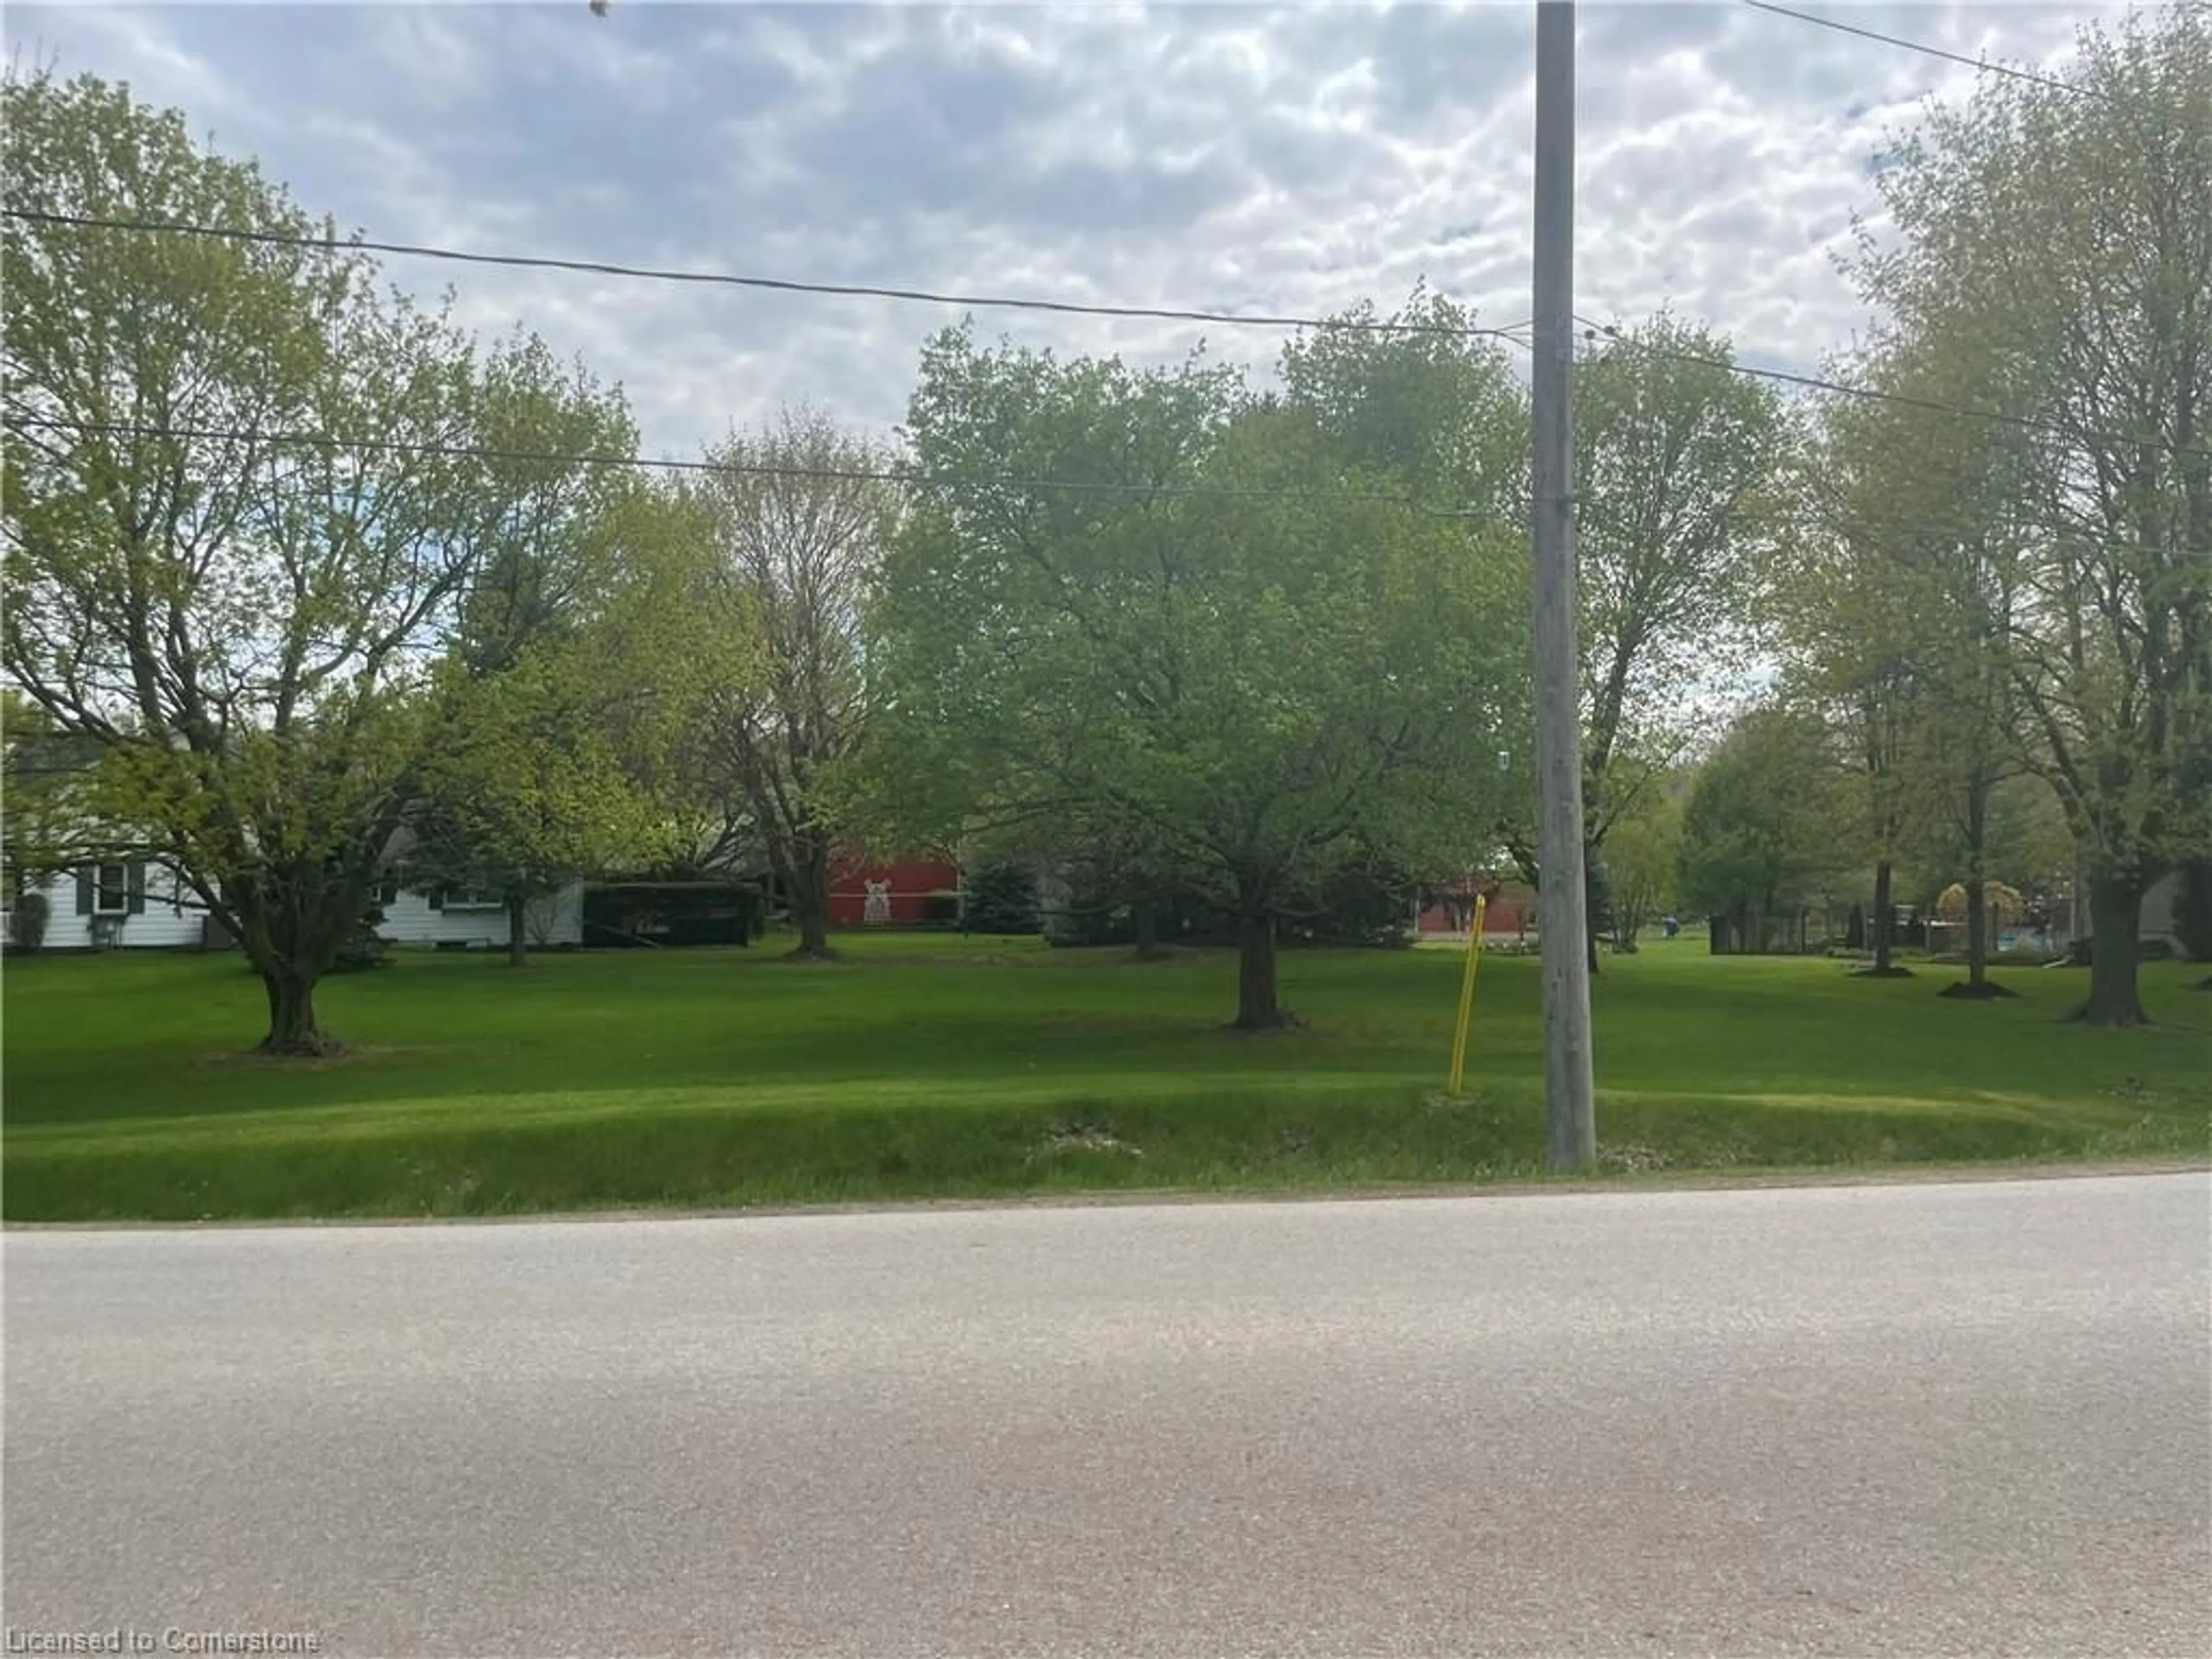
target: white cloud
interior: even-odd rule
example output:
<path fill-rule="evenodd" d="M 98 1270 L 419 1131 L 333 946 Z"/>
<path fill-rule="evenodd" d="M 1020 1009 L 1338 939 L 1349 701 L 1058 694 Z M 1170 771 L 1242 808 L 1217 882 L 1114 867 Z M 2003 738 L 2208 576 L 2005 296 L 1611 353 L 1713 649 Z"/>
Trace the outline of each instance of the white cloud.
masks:
<path fill-rule="evenodd" d="M 374 20 L 368 31 L 372 52 L 386 73 L 412 87 L 418 95 L 426 91 L 442 100 L 460 100 L 486 95 L 493 89 L 498 72 L 494 60 L 469 33 L 434 8 L 419 4 L 391 7 Z"/>
<path fill-rule="evenodd" d="M 1420 275 L 1500 324 L 1527 317 L 1531 40 L 1528 6 L 1060 7 L 622 6 L 603 21 L 581 7 L 10 7 L 5 31 L 21 54 L 129 82 L 289 184 L 303 204 L 385 240 L 823 280 L 1146 304 L 1315 313 L 1369 298 L 1393 306 Z M 1580 309 L 1615 318 L 1672 307 L 1731 331 L 1752 359 L 1810 370 L 1863 320 L 1833 261 L 1854 214 L 1877 209 L 1869 163 L 1925 92 L 1964 93 L 1972 70 L 1734 6 L 1617 4 L 1582 9 L 1577 260 Z M 452 283 L 464 319 L 493 332 L 524 323 L 630 389 L 651 448 L 680 453 L 788 401 L 811 400 L 878 429 L 900 418 L 921 340 L 957 310 L 392 261 L 390 275 L 428 295 Z M 1855 5 L 1847 21 L 1954 49 L 2047 64 L 2063 60 L 2081 9 Z M 981 326 L 1064 349 L 1179 356 L 1204 332 L 1215 352 L 1265 363 L 1280 332 L 987 313 Z"/>

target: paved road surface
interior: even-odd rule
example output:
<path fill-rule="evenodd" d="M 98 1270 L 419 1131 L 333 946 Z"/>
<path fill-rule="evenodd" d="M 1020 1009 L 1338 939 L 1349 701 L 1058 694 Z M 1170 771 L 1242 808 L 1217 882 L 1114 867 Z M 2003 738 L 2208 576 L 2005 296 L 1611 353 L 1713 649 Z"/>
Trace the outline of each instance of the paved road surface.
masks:
<path fill-rule="evenodd" d="M 2212 1644 L 2212 1183 L 2183 1176 L 1939 1186 L 890 1214 L 476 1227 L 11 1234 L 5 1239 L 5 1619 L 21 1631 L 315 1632 L 324 1653 L 910 1655 L 2207 1655 Z"/>

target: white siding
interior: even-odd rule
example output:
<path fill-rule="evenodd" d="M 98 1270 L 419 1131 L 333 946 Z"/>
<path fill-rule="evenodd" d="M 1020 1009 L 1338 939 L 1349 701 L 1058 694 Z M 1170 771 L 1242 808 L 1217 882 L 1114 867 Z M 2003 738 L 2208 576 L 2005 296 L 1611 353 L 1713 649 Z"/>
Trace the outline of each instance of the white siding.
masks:
<path fill-rule="evenodd" d="M 2185 953 L 2178 932 L 2179 911 L 2181 897 L 2181 876 L 2179 871 L 2170 872 L 2146 890 L 2139 932 L 2144 940 L 2164 940 L 2178 956 Z"/>
<path fill-rule="evenodd" d="M 189 890 L 165 867 L 149 864 L 146 868 L 144 910 L 106 918 L 118 925 L 115 942 L 118 948 L 196 948 L 203 943 L 204 913 Z M 379 932 L 388 942 L 406 943 L 458 942 L 477 947 L 504 949 L 507 943 L 507 921 L 503 908 L 431 909 L 425 895 L 403 891 L 385 910 L 386 919 Z M 63 951 L 92 949 L 95 916 L 77 912 L 77 874 L 70 870 L 49 879 L 40 888 L 49 902 L 50 917 L 43 948 Z M 582 883 L 532 902 L 527 914 L 527 938 L 532 948 L 582 942 Z"/>
<path fill-rule="evenodd" d="M 118 924 L 115 943 L 120 948 L 158 948 L 197 947 L 202 943 L 204 913 L 183 884 L 165 866 L 149 864 L 145 872 L 145 908 L 142 912 L 98 918 Z M 50 878 L 40 889 L 49 901 L 50 913 L 43 948 L 50 950 L 82 950 L 93 948 L 95 916 L 77 912 L 78 884 L 76 872 L 71 870 Z"/>
<path fill-rule="evenodd" d="M 505 948 L 509 943 L 507 917 L 502 905 L 432 908 L 426 895 L 403 890 L 386 906 L 378 934 L 390 943 L 459 944 L 478 948 Z M 582 942 L 582 884 L 576 881 L 556 893 L 532 901 L 526 914 L 526 941 L 533 948 Z"/>

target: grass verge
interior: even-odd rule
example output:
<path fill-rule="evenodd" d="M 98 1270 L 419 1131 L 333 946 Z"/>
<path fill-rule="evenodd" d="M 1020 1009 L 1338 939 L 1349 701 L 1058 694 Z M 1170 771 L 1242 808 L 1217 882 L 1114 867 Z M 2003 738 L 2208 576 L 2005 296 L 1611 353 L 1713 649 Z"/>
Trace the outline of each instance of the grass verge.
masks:
<path fill-rule="evenodd" d="M 1459 964 L 1453 952 L 1297 952 L 1285 960 L 1287 994 L 1313 1028 L 1258 1047 L 1220 1034 L 1234 964 L 1203 952 L 1137 968 L 1115 953 L 1058 953 L 1022 941 L 859 939 L 842 965 L 795 965 L 738 951 L 550 958 L 519 975 L 477 959 L 422 955 L 328 989 L 327 1019 L 361 1046 L 335 1063 L 249 1059 L 258 988 L 231 959 L 108 957 L 11 964 L 5 979 L 7 1130 L 0 1208 L 11 1221 L 497 1214 L 1171 1190 L 1286 1190 L 1530 1180 L 1542 1172 L 1534 963 L 1506 957 L 1486 965 L 1467 1094 L 1440 1091 Z M 2160 1028 L 2113 1034 L 2057 1024 L 2079 976 L 2058 969 L 2008 976 L 2019 998 L 1972 1005 L 1939 998 L 1936 978 L 1866 982 L 1824 961 L 1715 959 L 1677 945 L 1607 962 L 1596 989 L 1602 1176 L 1620 1178 L 1923 1165 L 2196 1158 L 2212 1152 L 2212 1041 L 2183 970 L 2146 969 Z"/>

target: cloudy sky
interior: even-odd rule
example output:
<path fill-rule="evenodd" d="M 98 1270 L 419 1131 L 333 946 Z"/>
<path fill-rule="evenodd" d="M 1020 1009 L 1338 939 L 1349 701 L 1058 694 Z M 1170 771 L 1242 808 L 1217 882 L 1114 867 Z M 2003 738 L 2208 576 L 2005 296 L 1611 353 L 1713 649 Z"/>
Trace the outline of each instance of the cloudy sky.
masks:
<path fill-rule="evenodd" d="M 129 82 L 144 100 L 178 106 L 222 149 L 255 156 L 308 207 L 377 240 L 802 279 L 1239 312 L 1322 313 L 1370 297 L 1388 308 L 1421 276 L 1500 325 L 1528 317 L 1532 5 L 692 5 L 617 0 L 607 18 L 560 4 L 9 5 L 10 55 Z M 1629 319 L 1664 304 L 1729 329 L 1748 362 L 1809 369 L 1862 319 L 1834 261 L 1856 212 L 1875 212 L 1877 155 L 1927 95 L 1961 95 L 1974 71 L 1737 5 L 1586 3 L 1580 9 L 1577 309 Z M 900 419 L 921 340 L 957 309 L 392 261 L 393 277 L 429 293 L 450 282 L 465 319 L 490 331 L 525 324 L 629 388 L 653 453 L 682 453 L 787 401 L 809 400 L 878 432 Z M 2078 24 L 2113 7 L 1844 5 L 1827 15 L 1951 50 L 2037 65 L 2063 62 Z M 1205 333 L 1218 355 L 1264 364 L 1280 332 L 991 313 L 986 330 L 1064 349 L 1176 356 Z"/>

